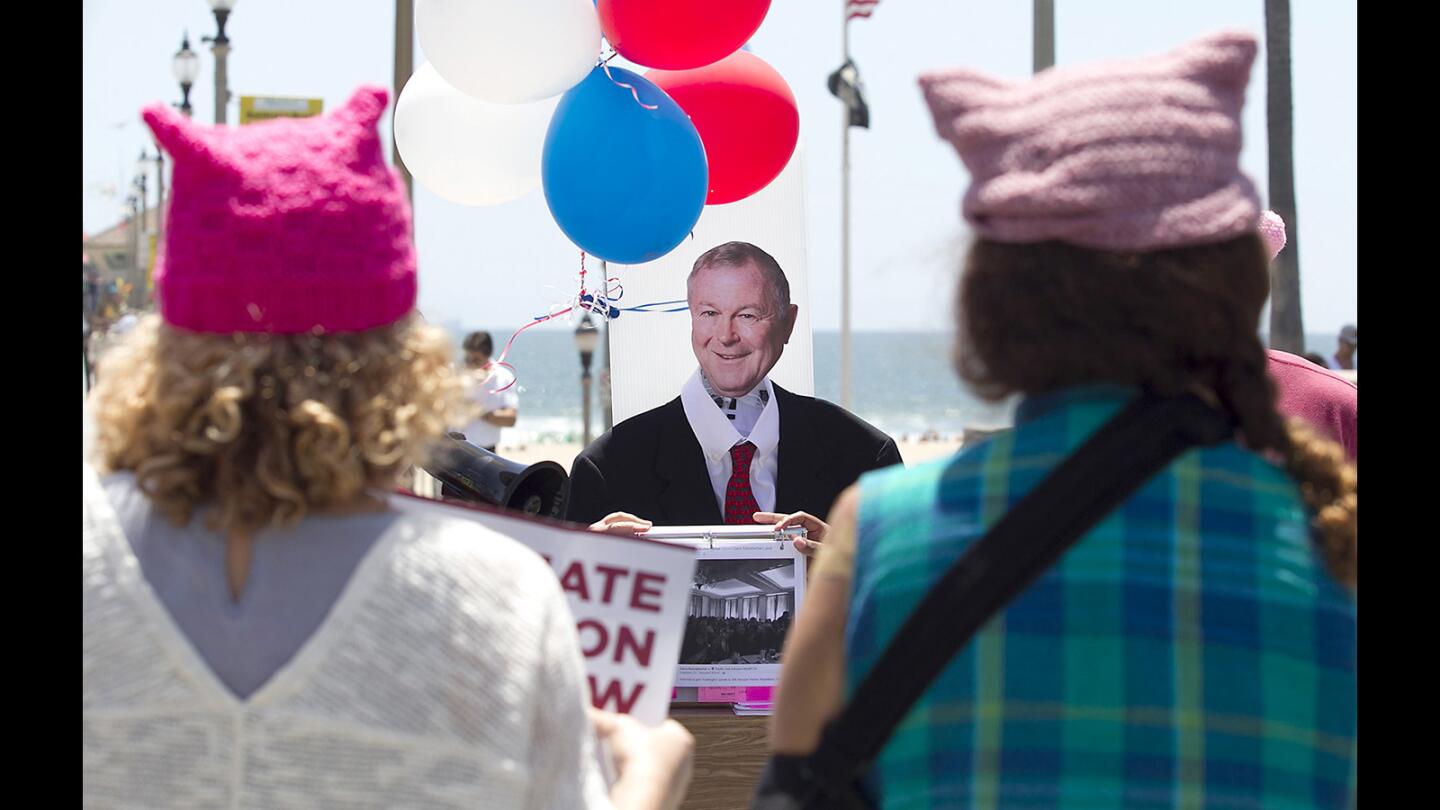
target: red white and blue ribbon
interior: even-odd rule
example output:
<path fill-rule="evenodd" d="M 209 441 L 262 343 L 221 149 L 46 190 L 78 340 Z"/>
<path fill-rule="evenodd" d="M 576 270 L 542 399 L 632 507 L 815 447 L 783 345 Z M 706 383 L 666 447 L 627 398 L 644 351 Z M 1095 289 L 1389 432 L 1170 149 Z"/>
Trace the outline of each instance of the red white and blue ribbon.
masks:
<path fill-rule="evenodd" d="M 624 296 L 624 289 L 618 277 L 606 278 L 601 286 L 594 289 L 587 289 L 586 255 L 582 250 L 578 283 L 578 291 L 572 298 L 553 307 L 547 315 L 533 317 L 532 321 L 515 330 L 500 353 L 489 365 L 504 367 L 511 372 L 511 380 L 503 387 L 496 389 L 497 393 L 508 389 L 518 382 L 518 375 L 512 365 L 505 361 L 515 341 L 525 330 L 543 323 L 568 316 L 569 320 L 576 321 L 587 312 L 608 321 L 618 319 L 623 312 L 652 313 L 670 313 L 688 311 L 688 305 L 685 299 L 651 302 L 629 307 L 621 307 L 614 305 Z"/>

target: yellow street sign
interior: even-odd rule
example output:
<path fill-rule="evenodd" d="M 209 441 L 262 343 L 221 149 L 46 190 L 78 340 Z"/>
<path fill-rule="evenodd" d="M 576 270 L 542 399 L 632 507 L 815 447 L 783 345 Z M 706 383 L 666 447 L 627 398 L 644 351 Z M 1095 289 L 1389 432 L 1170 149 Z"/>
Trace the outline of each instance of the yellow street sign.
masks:
<path fill-rule="evenodd" d="M 320 114 L 323 109 L 323 99 L 314 99 L 287 97 L 263 97 L 241 96 L 239 110 L 239 123 L 243 125 L 259 121 L 285 117 L 310 117 Z"/>

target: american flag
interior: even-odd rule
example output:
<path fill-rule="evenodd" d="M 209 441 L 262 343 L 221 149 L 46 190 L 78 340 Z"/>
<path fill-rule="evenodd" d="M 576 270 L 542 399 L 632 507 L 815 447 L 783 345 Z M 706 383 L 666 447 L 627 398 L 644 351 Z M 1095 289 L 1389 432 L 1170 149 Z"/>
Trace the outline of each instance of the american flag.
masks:
<path fill-rule="evenodd" d="M 846 7 L 846 15 L 847 22 L 851 19 L 858 17 L 869 17 L 873 13 L 875 6 L 879 4 L 879 0 L 847 0 Z"/>

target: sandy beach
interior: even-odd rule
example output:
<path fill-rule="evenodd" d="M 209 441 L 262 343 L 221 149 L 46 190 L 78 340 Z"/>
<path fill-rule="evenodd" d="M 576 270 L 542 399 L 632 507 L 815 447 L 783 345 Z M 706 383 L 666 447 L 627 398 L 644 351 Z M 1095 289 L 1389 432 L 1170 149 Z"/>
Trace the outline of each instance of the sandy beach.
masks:
<path fill-rule="evenodd" d="M 583 447 L 578 443 L 508 444 L 502 443 L 498 449 L 499 455 L 516 462 L 531 464 L 544 460 L 555 461 L 568 471 L 574 458 Z M 931 441 L 903 440 L 899 442 L 899 451 L 907 464 L 921 463 L 953 454 L 962 446 L 960 439 L 942 439 Z"/>

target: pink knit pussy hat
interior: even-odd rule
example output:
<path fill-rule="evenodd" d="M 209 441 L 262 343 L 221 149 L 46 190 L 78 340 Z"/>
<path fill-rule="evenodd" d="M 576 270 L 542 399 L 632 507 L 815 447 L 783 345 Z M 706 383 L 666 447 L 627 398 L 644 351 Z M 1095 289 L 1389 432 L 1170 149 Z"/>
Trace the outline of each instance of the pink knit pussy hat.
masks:
<path fill-rule="evenodd" d="M 321 117 L 277 120 L 236 127 L 199 125 L 164 104 L 146 106 L 141 115 L 174 162 L 172 188 L 154 280 L 161 317 L 172 326 L 205 333 L 264 332 L 292 334 L 312 331 L 357 332 L 396 322 L 414 307 L 416 296 L 416 257 L 412 238 L 410 209 L 400 176 L 385 164 L 376 125 L 389 102 L 385 88 L 364 85 L 341 107 Z"/>
<path fill-rule="evenodd" d="M 1163 56 L 1050 69 L 1023 81 L 1005 81 L 962 68 L 926 74 L 918 79 L 940 134 L 955 147 L 973 179 L 961 205 L 964 217 L 979 235 L 999 242 L 1026 243 L 1055 240 L 1101 250 L 1142 251 L 1220 241 L 1256 230 L 1260 207 L 1256 189 L 1240 169 L 1241 109 L 1257 43 L 1249 33 L 1223 32 L 1197 40 Z"/>
<path fill-rule="evenodd" d="M 1261 213 L 1258 229 L 1265 246 L 1269 258 L 1272 262 L 1287 243 L 1286 225 L 1283 219 L 1273 211 L 1267 209 Z"/>

